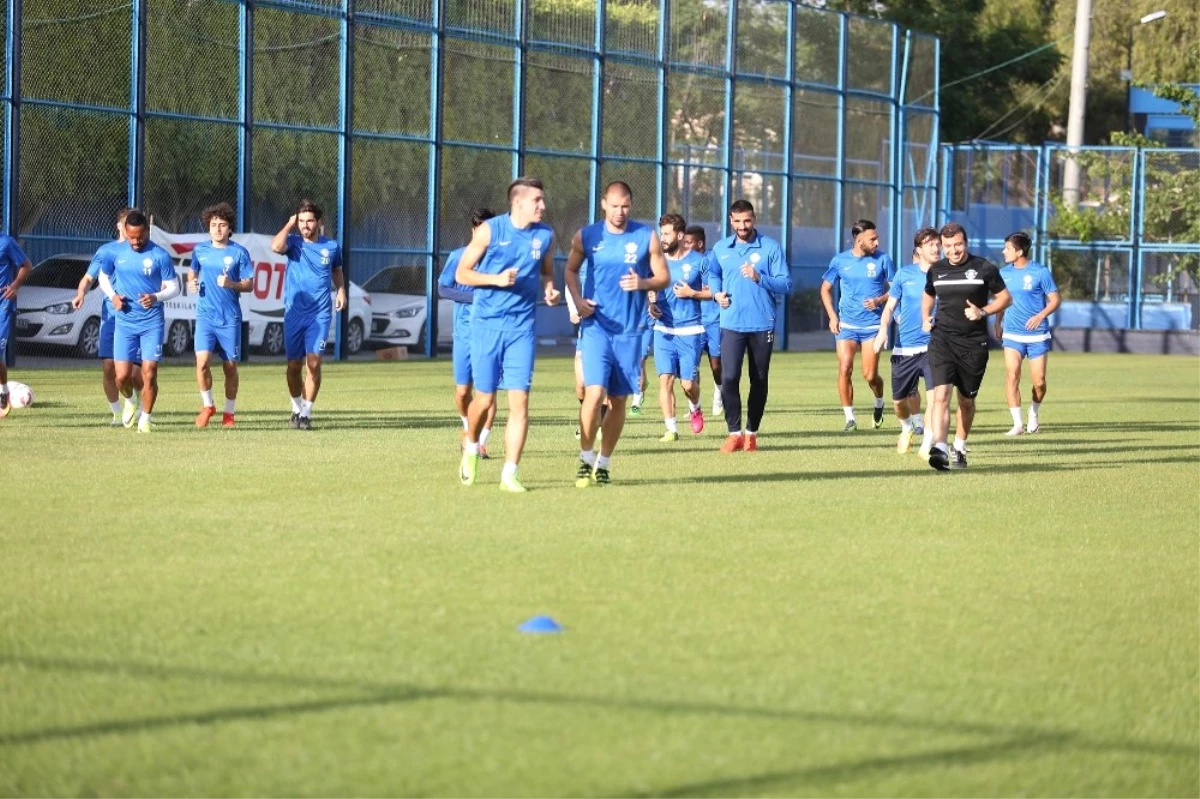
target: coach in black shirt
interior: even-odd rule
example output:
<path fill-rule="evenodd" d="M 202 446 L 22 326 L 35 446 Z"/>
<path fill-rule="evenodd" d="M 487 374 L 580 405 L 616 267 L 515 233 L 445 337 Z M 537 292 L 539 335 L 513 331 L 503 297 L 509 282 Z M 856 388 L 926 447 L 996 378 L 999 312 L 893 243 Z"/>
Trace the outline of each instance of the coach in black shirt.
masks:
<path fill-rule="evenodd" d="M 929 417 L 935 443 L 928 458 L 930 466 L 939 470 L 966 468 L 965 444 L 975 413 L 975 402 L 988 362 L 987 317 L 1009 306 L 1011 299 L 996 265 L 967 251 L 965 229 L 959 223 L 948 223 L 939 231 L 944 259 L 933 264 L 928 271 L 922 309 L 925 330 L 932 332 L 927 355 L 934 385 Z M 952 386 L 957 389 L 963 439 L 956 439 L 953 453 L 948 452 L 949 403 Z M 995 297 L 988 305 L 989 296 Z"/>

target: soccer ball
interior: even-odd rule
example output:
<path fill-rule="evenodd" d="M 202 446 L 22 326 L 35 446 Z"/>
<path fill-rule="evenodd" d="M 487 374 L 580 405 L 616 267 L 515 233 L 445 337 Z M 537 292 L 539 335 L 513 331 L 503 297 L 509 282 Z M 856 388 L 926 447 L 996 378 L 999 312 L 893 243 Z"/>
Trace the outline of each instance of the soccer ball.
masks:
<path fill-rule="evenodd" d="M 7 385 L 11 405 L 15 408 L 22 408 L 29 407 L 34 401 L 34 394 L 32 390 L 28 385 L 14 381 L 9 381 Z"/>

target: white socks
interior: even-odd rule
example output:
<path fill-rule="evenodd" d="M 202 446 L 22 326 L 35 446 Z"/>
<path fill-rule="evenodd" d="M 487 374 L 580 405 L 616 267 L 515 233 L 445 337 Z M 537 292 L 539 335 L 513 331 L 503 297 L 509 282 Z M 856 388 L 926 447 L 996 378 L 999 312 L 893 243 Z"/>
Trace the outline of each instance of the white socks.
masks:
<path fill-rule="evenodd" d="M 913 425 L 910 419 L 901 419 L 900 422 L 902 432 L 907 433 L 911 432 L 913 429 Z"/>
<path fill-rule="evenodd" d="M 692 403 L 689 399 L 689 412 L 694 413 L 697 411 L 701 410 L 701 405 L 698 403 Z"/>
<path fill-rule="evenodd" d="M 214 401 L 211 389 L 209 390 L 202 390 L 200 393 L 202 400 L 203 406 L 210 408 L 214 407 Z"/>
<path fill-rule="evenodd" d="M 479 446 L 477 442 L 468 442 L 463 445 L 463 452 L 467 455 L 478 455 L 478 450 Z"/>
<path fill-rule="evenodd" d="M 608 469 L 612 458 L 601 455 L 596 458 L 595 467 Z"/>
<path fill-rule="evenodd" d="M 510 462 L 505 462 L 505 463 L 502 469 L 502 479 L 515 478 L 518 470 L 518 464 Z"/>
<path fill-rule="evenodd" d="M 1022 427 L 1021 409 L 1019 406 L 1009 408 L 1014 427 Z M 1035 414 L 1032 410 L 1030 414 Z"/>
<path fill-rule="evenodd" d="M 224 408 L 224 413 L 234 416 L 236 400 L 226 398 Z"/>
<path fill-rule="evenodd" d="M 460 416 L 463 427 L 464 432 L 469 429 L 469 421 L 467 416 Z"/>
<path fill-rule="evenodd" d="M 118 400 L 118 402 L 113 402 L 109 403 L 111 409 L 114 414 L 120 413 L 121 409 L 121 404 Z"/>
<path fill-rule="evenodd" d="M 852 406 L 843 406 L 844 415 L 847 422 L 855 421 L 854 410 Z"/>
<path fill-rule="evenodd" d="M 301 399 L 300 404 L 299 415 L 306 418 L 311 417 L 312 408 L 314 403 L 307 400 Z"/>
<path fill-rule="evenodd" d="M 675 417 L 670 417 L 664 419 L 667 431 L 671 433 L 678 433 L 677 420 Z"/>
<path fill-rule="evenodd" d="M 587 451 L 580 450 L 580 460 L 590 466 L 595 466 L 596 456 L 594 450 L 585 450 Z"/>
<path fill-rule="evenodd" d="M 953 449 L 960 452 L 965 452 L 966 443 L 964 439 L 955 438 L 953 442 Z"/>
<path fill-rule="evenodd" d="M 301 410 L 302 397 L 298 396 L 291 397 L 292 413 L 299 414 Z"/>
<path fill-rule="evenodd" d="M 641 406 L 643 401 L 644 395 L 640 392 L 635 394 L 633 400 L 632 404 L 636 406 Z"/>
<path fill-rule="evenodd" d="M 875 409 L 880 409 L 884 407 L 884 399 L 881 397 L 876 397 L 874 401 L 874 405 Z"/>
<path fill-rule="evenodd" d="M 925 427 L 923 420 L 923 414 L 919 412 L 917 413 L 913 413 L 910 415 L 910 419 L 914 427 L 924 429 Z"/>
<path fill-rule="evenodd" d="M 480 446 L 485 446 L 489 438 L 492 431 L 491 428 L 484 428 L 481 432 L 478 442 Z"/>

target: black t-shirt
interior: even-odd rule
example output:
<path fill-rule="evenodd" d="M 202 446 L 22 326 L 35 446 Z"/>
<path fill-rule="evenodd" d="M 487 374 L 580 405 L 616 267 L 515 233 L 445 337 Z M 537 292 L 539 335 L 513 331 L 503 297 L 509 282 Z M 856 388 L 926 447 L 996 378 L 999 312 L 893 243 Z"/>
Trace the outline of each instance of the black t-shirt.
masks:
<path fill-rule="evenodd" d="M 988 297 L 1007 289 L 998 268 L 991 262 L 981 257 L 969 254 L 967 260 L 961 265 L 953 266 L 944 258 L 934 263 L 927 273 L 925 293 L 936 298 L 934 331 L 955 336 L 987 339 L 987 320 L 971 321 L 966 316 L 968 300 L 981 310 L 988 302 Z"/>

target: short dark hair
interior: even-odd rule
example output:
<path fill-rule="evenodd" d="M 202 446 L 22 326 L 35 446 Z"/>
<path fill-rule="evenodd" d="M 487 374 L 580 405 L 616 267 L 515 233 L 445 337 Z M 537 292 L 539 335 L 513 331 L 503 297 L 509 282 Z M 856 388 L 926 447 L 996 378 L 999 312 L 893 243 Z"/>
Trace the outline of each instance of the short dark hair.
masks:
<path fill-rule="evenodd" d="M 854 223 L 851 229 L 852 236 L 856 237 L 867 231 L 878 229 L 873 221 L 865 219 L 860 219 Z"/>
<path fill-rule="evenodd" d="M 737 213 L 745 213 L 747 212 L 753 215 L 756 213 L 752 203 L 744 199 L 738 199 L 731 204 L 729 208 L 729 212 L 731 215 Z"/>
<path fill-rule="evenodd" d="M 678 233 L 685 233 L 687 228 L 686 221 L 681 215 L 673 213 L 669 213 L 659 217 L 659 223 L 660 227 L 666 226 L 670 226 Z"/>
<path fill-rule="evenodd" d="M 202 224 L 206 230 L 208 228 L 213 218 L 221 219 L 232 227 L 235 223 L 236 216 L 233 208 L 228 202 L 220 202 L 204 209 L 201 215 Z"/>
<path fill-rule="evenodd" d="M 1022 257 L 1028 258 L 1032 249 L 1032 240 L 1026 233 L 1018 231 L 1011 234 L 1005 239 L 1005 243 L 1009 243 L 1021 252 Z"/>
<path fill-rule="evenodd" d="M 315 219 L 319 221 L 323 219 L 323 211 L 319 206 L 309 199 L 303 199 L 299 202 L 296 214 L 308 213 L 312 213 Z"/>
<path fill-rule="evenodd" d="M 490 209 L 481 207 L 474 210 L 471 219 L 471 225 L 474 229 L 487 220 L 495 217 L 496 213 Z"/>
<path fill-rule="evenodd" d="M 685 228 L 684 234 L 697 238 L 701 241 L 706 242 L 706 231 L 701 225 L 690 225 Z"/>
<path fill-rule="evenodd" d="M 607 197 L 611 190 L 615 188 L 619 188 L 623 191 L 624 195 L 633 200 L 633 193 L 629 184 L 621 180 L 615 180 L 610 182 L 606 185 L 602 196 Z"/>
<path fill-rule="evenodd" d="M 923 227 L 915 233 L 913 243 L 914 251 L 918 249 L 930 240 L 936 240 L 938 237 L 938 231 L 932 227 Z"/>
<path fill-rule="evenodd" d="M 511 182 L 507 191 L 507 197 L 510 202 L 521 192 L 525 189 L 535 189 L 544 191 L 544 187 L 539 178 L 528 176 L 522 176 Z"/>
<path fill-rule="evenodd" d="M 124 219 L 124 225 L 127 227 L 145 227 L 148 223 L 147 217 L 138 209 L 134 208 L 129 210 Z"/>
<path fill-rule="evenodd" d="M 956 222 L 949 222 L 942 227 L 939 232 L 940 237 L 944 239 L 951 238 L 962 234 L 965 242 L 967 238 L 965 228 L 960 224 Z"/>

